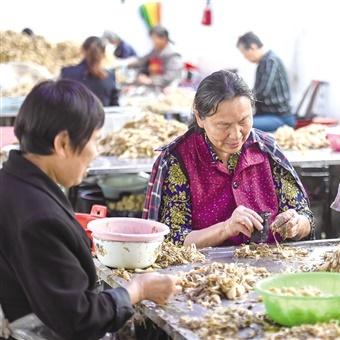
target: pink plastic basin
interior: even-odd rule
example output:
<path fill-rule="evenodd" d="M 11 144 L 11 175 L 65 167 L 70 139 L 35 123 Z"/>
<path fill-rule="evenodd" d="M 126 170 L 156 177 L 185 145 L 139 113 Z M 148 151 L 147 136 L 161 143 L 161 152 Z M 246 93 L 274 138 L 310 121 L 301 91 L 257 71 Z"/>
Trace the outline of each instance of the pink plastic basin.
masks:
<path fill-rule="evenodd" d="M 91 221 L 87 226 L 90 231 L 92 231 L 94 237 L 104 240 L 130 242 L 149 242 L 163 240 L 164 236 L 169 233 L 169 228 L 165 224 L 151 220 L 147 220 L 135 218 L 125 218 L 113 217 L 111 218 L 107 218 Z"/>

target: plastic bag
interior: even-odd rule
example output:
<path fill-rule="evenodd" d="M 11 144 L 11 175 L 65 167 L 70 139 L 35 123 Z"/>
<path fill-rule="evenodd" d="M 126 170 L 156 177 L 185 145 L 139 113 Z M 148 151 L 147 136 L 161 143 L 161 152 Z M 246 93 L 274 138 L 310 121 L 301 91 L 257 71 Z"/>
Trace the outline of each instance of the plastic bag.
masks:
<path fill-rule="evenodd" d="M 62 340 L 62 338 L 60 337 L 45 325 L 41 321 L 35 314 L 30 314 L 18 319 L 11 323 L 6 319 L 0 304 L 0 339 L 10 339 L 8 338 L 19 340 Z"/>
<path fill-rule="evenodd" d="M 0 339 L 30 340 L 64 340 L 45 325 L 42 322 L 35 314 L 30 314 L 18 319 L 11 323 L 10 324 L 5 317 L 0 304 Z M 104 337 L 98 340 L 115 340 L 116 338 L 114 333 L 106 333 Z"/>
<path fill-rule="evenodd" d="M 338 192 L 334 202 L 332 203 L 331 208 L 339 212 L 340 212 L 340 183 L 339 185 Z"/>

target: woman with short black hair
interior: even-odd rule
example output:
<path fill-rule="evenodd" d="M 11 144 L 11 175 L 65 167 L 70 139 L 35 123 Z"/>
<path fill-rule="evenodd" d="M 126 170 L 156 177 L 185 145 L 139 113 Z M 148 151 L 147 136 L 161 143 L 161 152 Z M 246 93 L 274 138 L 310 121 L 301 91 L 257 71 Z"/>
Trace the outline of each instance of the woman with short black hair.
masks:
<path fill-rule="evenodd" d="M 20 143 L 21 152 L 44 155 L 49 155 L 53 153 L 54 146 L 53 141 L 60 131 L 67 131 L 71 143 L 75 150 L 81 151 L 90 138 L 92 133 L 103 126 L 105 117 L 104 111 L 98 100 L 90 92 L 85 90 L 84 86 L 79 85 L 72 81 L 68 80 L 58 81 L 59 82 L 47 81 L 38 84 L 24 102 L 15 121 L 15 133 Z"/>
<path fill-rule="evenodd" d="M 120 328 L 133 313 L 132 305 L 146 298 L 162 304 L 176 290 L 176 281 L 172 276 L 156 274 L 141 275 L 123 288 L 109 289 L 97 294 L 95 290 L 97 279 L 90 248 L 90 242 L 81 226 L 77 223 L 71 205 L 58 185 L 68 188 L 80 183 L 90 163 L 96 155 L 96 142 L 104 120 L 104 111 L 98 99 L 84 86 L 77 82 L 66 80 L 55 81 L 47 81 L 35 86 L 23 103 L 18 115 L 15 126 L 15 132 L 20 144 L 20 151 L 11 151 L 8 160 L 0 171 L 0 303 L 7 318 L 11 322 L 33 313 L 48 327 L 63 339 L 76 340 L 99 339 L 107 332 L 112 332 Z"/>

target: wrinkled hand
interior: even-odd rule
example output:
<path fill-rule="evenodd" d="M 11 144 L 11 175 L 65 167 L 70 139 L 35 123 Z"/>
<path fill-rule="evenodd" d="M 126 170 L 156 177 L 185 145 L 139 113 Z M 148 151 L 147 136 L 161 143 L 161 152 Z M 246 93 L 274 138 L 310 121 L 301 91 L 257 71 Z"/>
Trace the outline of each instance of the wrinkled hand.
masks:
<path fill-rule="evenodd" d="M 137 82 L 142 85 L 151 85 L 152 83 L 152 82 L 151 78 L 144 74 L 139 74 L 137 78 Z"/>
<path fill-rule="evenodd" d="M 250 238 L 255 228 L 258 230 L 262 230 L 263 228 L 262 224 L 264 220 L 256 212 L 241 205 L 234 210 L 234 211 L 231 217 L 226 221 L 225 228 L 228 237 L 231 237 L 239 235 L 241 233 L 245 235 Z"/>
<path fill-rule="evenodd" d="M 163 304 L 175 294 L 180 291 L 181 291 L 181 287 L 179 286 L 180 280 L 179 278 L 171 275 L 167 275 L 156 273 L 148 273 L 146 274 L 139 275 L 131 281 L 131 283 L 125 288 L 129 291 L 132 303 L 136 303 L 143 300 L 149 300 L 153 301 L 158 304 Z"/>
<path fill-rule="evenodd" d="M 300 230 L 300 217 L 301 217 L 294 209 L 290 209 L 280 214 L 279 213 L 270 227 L 273 231 L 279 233 L 283 239 L 291 238 L 294 238 L 299 235 Z"/>

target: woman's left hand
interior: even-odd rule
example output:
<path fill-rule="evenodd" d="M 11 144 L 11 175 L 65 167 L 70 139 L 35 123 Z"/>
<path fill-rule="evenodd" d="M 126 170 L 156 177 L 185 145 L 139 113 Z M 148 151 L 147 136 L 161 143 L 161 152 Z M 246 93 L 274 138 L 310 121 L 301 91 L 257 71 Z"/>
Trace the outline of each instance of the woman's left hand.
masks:
<path fill-rule="evenodd" d="M 300 215 L 293 209 L 290 209 L 286 211 L 279 214 L 271 225 L 270 228 L 275 232 L 279 233 L 283 239 L 290 239 L 297 238 L 299 239 L 305 236 L 306 233 L 305 228 L 305 223 L 301 222 L 303 218 L 304 220 L 304 216 Z M 308 223 L 309 226 L 309 221 L 306 219 Z"/>

